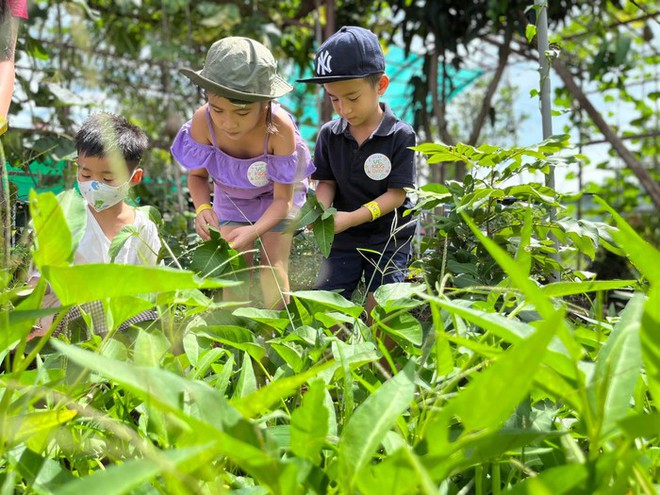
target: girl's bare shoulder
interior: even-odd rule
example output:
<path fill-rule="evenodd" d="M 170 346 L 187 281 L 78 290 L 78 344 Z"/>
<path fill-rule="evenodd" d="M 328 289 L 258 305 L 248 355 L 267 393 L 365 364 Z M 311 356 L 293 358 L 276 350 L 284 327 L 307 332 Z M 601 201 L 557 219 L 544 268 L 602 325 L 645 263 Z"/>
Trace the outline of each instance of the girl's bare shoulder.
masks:
<path fill-rule="evenodd" d="M 280 110 L 273 115 L 273 123 L 277 130 L 277 132 L 271 136 L 270 140 L 273 152 L 276 155 L 290 155 L 295 151 L 296 145 L 296 139 L 295 128 L 293 122 L 286 111 Z"/>
<path fill-rule="evenodd" d="M 197 142 L 204 144 L 212 144 L 210 137 L 206 114 L 207 110 L 206 109 L 207 105 L 205 104 L 198 108 L 194 114 L 191 122 L 190 133 L 191 137 Z"/>

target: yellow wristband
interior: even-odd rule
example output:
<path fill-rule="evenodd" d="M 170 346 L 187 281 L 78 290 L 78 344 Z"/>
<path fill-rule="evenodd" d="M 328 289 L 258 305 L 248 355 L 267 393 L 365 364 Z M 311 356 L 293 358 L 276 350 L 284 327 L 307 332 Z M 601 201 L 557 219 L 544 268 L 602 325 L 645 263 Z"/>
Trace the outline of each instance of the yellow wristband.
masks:
<path fill-rule="evenodd" d="M 372 218 L 372 222 L 381 216 L 381 211 L 379 206 L 377 202 L 373 201 L 372 201 L 362 205 L 365 207 L 370 211 Z"/>
<path fill-rule="evenodd" d="M 205 203 L 196 208 L 195 212 L 195 216 L 198 216 L 201 212 L 206 210 L 213 209 L 212 205 L 208 203 Z"/>

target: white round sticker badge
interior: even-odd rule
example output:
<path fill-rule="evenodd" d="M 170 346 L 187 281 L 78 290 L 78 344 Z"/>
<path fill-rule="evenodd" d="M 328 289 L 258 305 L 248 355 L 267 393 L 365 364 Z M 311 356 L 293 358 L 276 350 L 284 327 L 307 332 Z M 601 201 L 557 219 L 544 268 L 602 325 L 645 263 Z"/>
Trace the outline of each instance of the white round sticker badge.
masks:
<path fill-rule="evenodd" d="M 364 169 L 367 176 L 373 180 L 382 180 L 389 176 L 392 167 L 390 159 L 385 155 L 380 153 L 376 153 L 371 155 L 365 160 Z"/>
<path fill-rule="evenodd" d="M 249 181 L 253 186 L 257 187 L 261 187 L 266 185 L 269 181 L 267 175 L 267 166 L 266 162 L 262 161 L 257 161 L 250 165 L 247 171 L 247 176 Z"/>

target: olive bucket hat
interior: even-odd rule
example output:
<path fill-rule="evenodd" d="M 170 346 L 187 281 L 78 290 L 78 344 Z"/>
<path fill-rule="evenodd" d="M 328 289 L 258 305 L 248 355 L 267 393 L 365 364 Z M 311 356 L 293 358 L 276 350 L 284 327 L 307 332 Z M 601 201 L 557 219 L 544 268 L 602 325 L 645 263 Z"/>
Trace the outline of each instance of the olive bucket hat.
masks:
<path fill-rule="evenodd" d="M 179 71 L 202 88 L 209 92 L 233 101 L 252 103 L 277 98 L 293 90 L 293 88 L 277 74 L 277 65 L 270 51 L 262 44 L 254 40 L 243 37 L 227 37 L 217 41 L 212 45 L 207 54 L 204 66 L 200 71 L 184 68 Z"/>

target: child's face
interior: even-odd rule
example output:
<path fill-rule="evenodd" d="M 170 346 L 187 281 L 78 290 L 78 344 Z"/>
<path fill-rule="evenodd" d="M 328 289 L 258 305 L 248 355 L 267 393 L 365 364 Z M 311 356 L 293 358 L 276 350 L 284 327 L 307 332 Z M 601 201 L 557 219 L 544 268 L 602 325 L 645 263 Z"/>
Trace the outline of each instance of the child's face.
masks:
<path fill-rule="evenodd" d="M 379 105 L 379 98 L 384 92 L 387 87 L 386 75 L 384 84 L 382 80 L 380 84 L 375 86 L 366 79 L 353 79 L 328 83 L 323 85 L 332 103 L 333 108 L 336 113 L 349 122 L 350 125 L 355 128 L 372 126 L 377 124 L 380 118 Z"/>
<path fill-rule="evenodd" d="M 79 182 L 85 182 L 94 180 L 112 186 L 117 186 L 122 184 L 129 180 L 130 174 L 125 165 L 121 164 L 117 164 L 117 166 L 113 166 L 107 157 L 91 156 L 80 155 L 77 161 L 77 174 Z"/>
<path fill-rule="evenodd" d="M 226 98 L 210 94 L 208 94 L 208 101 L 211 118 L 213 122 L 223 135 L 231 140 L 238 140 L 256 128 L 265 125 L 265 113 L 267 106 L 267 102 L 254 103 L 238 106 L 232 103 Z"/>

